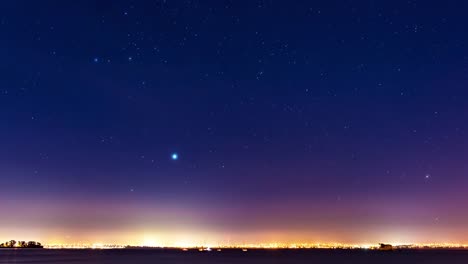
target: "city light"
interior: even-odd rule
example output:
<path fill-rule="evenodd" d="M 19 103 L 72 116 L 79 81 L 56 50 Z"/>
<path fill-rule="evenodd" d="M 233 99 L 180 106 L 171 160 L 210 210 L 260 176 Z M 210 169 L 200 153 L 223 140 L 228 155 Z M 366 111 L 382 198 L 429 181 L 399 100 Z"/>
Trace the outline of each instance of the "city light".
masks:
<path fill-rule="evenodd" d="M 445 249 L 464 249 L 468 250 L 468 244 L 439 243 L 419 244 L 398 245 L 382 244 L 354 244 L 332 243 L 279 243 L 275 242 L 269 243 L 224 245 L 197 245 L 195 244 L 183 247 L 167 245 L 158 245 L 153 242 L 148 245 L 133 246 L 129 245 L 95 243 L 91 244 L 54 244 L 44 245 L 44 248 L 51 249 L 112 249 L 135 248 L 155 248 L 178 249 L 185 251 L 193 250 L 204 251 L 221 251 L 221 249 L 237 249 L 242 250 L 249 249 L 253 250 L 258 249 L 326 249 L 349 250 L 382 250 L 382 245 L 390 246 L 390 250 L 402 250 Z"/>

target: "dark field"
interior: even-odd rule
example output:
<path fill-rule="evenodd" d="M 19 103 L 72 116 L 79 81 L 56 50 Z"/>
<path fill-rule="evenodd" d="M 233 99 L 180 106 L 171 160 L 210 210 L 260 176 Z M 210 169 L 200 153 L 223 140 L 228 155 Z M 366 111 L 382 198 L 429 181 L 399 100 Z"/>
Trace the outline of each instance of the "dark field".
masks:
<path fill-rule="evenodd" d="M 177 250 L 65 250 L 42 250 L 30 249 L 22 250 L 2 249 L 0 253 L 0 263 L 98 263 L 111 264 L 128 263 L 132 264 L 161 263 L 202 263 L 206 264 L 215 263 L 285 263 L 331 263 L 335 264 L 348 263 L 377 263 L 381 264 L 390 263 L 404 264 L 409 263 L 468 263 L 468 251 L 458 251 L 454 250 L 442 251 L 404 251 L 392 252 L 328 250 L 252 250 L 245 252 L 238 250 L 225 250 L 221 252 L 202 252 L 194 251 L 184 252 Z"/>

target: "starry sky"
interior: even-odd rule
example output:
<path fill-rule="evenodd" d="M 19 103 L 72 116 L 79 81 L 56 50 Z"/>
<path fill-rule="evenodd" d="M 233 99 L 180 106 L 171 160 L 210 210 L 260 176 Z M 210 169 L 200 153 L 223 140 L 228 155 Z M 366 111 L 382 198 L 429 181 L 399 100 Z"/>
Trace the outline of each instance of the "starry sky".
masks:
<path fill-rule="evenodd" d="M 391 242 L 468 242 L 467 188 L 468 66 L 467 4 L 463 1 L 382 1 L 164 0 L 36 1 L 16 0 L 0 2 L 0 239 L 36 239 L 45 243 L 93 242 L 171 245 L 203 243 L 243 243 L 308 241 L 364 243 Z"/>

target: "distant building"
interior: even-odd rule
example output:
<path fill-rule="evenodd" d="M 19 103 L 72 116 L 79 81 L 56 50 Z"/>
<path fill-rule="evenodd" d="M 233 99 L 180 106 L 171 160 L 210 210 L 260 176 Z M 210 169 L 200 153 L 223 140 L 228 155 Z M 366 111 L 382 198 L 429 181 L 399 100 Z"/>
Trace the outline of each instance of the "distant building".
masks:
<path fill-rule="evenodd" d="M 29 241 L 27 245 L 27 247 L 34 248 L 42 248 L 43 246 L 42 247 L 41 243 L 33 241 Z"/>
<path fill-rule="evenodd" d="M 392 245 L 390 244 L 386 244 L 380 243 L 380 247 L 379 250 L 384 251 L 390 251 L 394 249 Z"/>

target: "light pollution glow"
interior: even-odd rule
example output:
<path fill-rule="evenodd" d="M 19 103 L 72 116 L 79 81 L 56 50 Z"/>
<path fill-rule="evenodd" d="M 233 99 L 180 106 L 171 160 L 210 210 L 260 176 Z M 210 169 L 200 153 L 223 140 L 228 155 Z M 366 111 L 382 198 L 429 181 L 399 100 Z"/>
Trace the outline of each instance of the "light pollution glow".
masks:
<path fill-rule="evenodd" d="M 83 244 L 103 244 L 145 246 L 180 247 L 214 246 L 259 245 L 279 244 L 284 245 L 330 243 L 361 245 L 374 245 L 380 242 L 396 244 L 430 244 L 434 243 L 467 244 L 466 238 L 468 234 L 458 225 L 438 225 L 430 222 L 404 221 L 397 219 L 385 220 L 384 218 L 358 217 L 355 213 L 345 210 L 339 213 L 315 209 L 322 214 L 312 216 L 295 211 L 282 210 L 289 215 L 279 216 L 269 210 L 262 215 L 249 211 L 251 219 L 242 214 L 242 220 L 230 221 L 232 214 L 210 208 L 206 205 L 185 207 L 172 204 L 163 205 L 131 204 L 122 202 L 112 205 L 102 201 L 91 203 L 77 203 L 71 208 L 61 201 L 23 202 L 4 199 L 0 209 L 8 214 L 2 216 L 3 221 L 10 224 L 0 226 L 0 241 L 6 241 L 11 239 L 39 241 L 46 245 Z"/>

